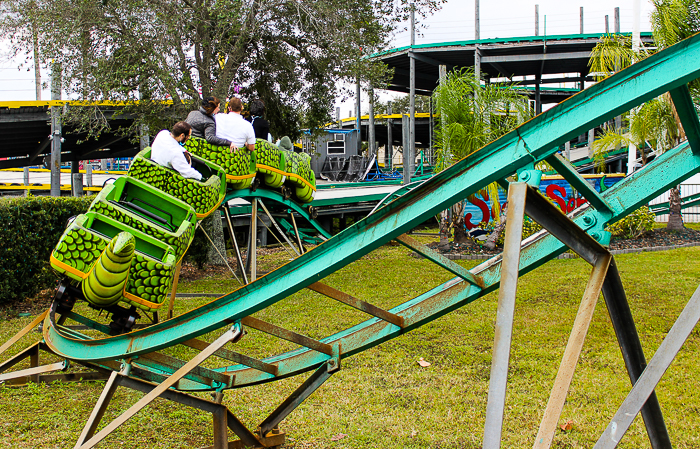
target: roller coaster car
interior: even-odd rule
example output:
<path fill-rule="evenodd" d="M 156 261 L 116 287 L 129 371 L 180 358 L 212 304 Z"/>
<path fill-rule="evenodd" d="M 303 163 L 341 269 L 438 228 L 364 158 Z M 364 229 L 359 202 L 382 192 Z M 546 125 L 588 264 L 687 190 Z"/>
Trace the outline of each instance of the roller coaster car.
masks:
<path fill-rule="evenodd" d="M 133 311 L 134 321 L 137 316 L 136 309 L 152 312 L 156 311 L 168 298 L 177 260 L 174 249 L 169 245 L 155 238 L 106 216 L 93 212 L 88 212 L 77 217 L 68 227 L 61 237 L 50 258 L 51 266 L 65 276 L 72 292 L 71 296 L 85 300 L 94 307 L 108 310 L 115 307 L 119 303 L 124 303 Z"/>
<path fill-rule="evenodd" d="M 232 152 L 229 147 L 212 145 L 204 139 L 194 137 L 190 137 L 185 144 L 185 148 L 192 154 L 218 165 L 224 169 L 226 173 L 226 183 L 232 188 L 237 190 L 250 187 L 256 175 L 256 161 L 255 152 L 251 152 L 245 149 L 241 149 Z"/>
<path fill-rule="evenodd" d="M 256 139 L 255 147 L 256 161 L 256 170 L 262 177 L 263 183 L 267 186 L 274 189 L 280 188 L 284 183 L 287 178 L 285 152 L 281 151 L 278 147 L 264 139 Z"/>
<path fill-rule="evenodd" d="M 293 187 L 295 196 L 298 201 L 302 203 L 307 203 L 312 201 L 315 197 L 316 189 L 315 175 L 310 166 L 310 156 L 305 153 L 297 153 L 289 151 L 284 151 L 285 157 L 287 164 L 287 183 Z"/>
<path fill-rule="evenodd" d="M 196 223 L 196 213 L 190 205 L 169 195 L 165 195 L 159 190 L 141 181 L 128 176 L 119 178 L 112 184 L 105 186 L 92 203 L 88 210 L 104 215 L 142 232 L 169 245 L 173 248 L 177 261 L 181 259 L 192 241 Z"/>
<path fill-rule="evenodd" d="M 201 173 L 205 181 L 198 181 L 194 179 L 184 177 L 174 170 L 160 165 L 150 159 L 151 150 L 149 146 L 136 155 L 128 172 L 129 176 L 142 181 L 190 205 L 194 208 L 198 220 L 205 218 L 217 209 L 223 200 L 226 192 L 226 172 L 218 165 L 195 156 L 193 156 L 193 167 Z"/>

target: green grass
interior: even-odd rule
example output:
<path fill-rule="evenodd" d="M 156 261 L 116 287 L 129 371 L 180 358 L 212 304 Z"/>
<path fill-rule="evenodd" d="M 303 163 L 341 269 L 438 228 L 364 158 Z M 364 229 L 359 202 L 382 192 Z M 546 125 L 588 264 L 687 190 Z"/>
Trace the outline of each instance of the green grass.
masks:
<path fill-rule="evenodd" d="M 483 434 L 497 296 L 492 294 L 416 330 L 343 361 L 342 368 L 282 423 L 289 448 L 479 448 Z M 522 278 L 519 283 L 502 448 L 531 447 L 591 268 L 579 259 L 555 260 Z M 560 422 L 573 421 L 572 430 L 556 432 L 554 448 L 592 447 L 631 387 L 604 303 L 600 298 Z M 68 384 L 32 385 L 20 388 L 0 387 L 0 442 L 4 448 L 72 448 L 103 386 L 99 381 Z M 650 359 L 698 284 L 700 247 L 670 251 L 616 256 L 646 356 Z M 323 280 L 328 284 L 384 308 L 393 307 L 452 277 L 448 273 L 427 261 L 410 257 L 407 248 L 387 245 Z M 158 399 L 101 443 L 100 448 L 200 447 L 212 444 L 210 415 Z M 700 353 L 700 329 L 696 328 L 656 389 L 675 448 L 700 448 L 700 389 L 696 388 Z M 363 314 L 311 292 L 303 290 L 255 316 L 318 339 L 366 319 Z M 252 429 L 306 378 L 300 377 L 227 392 L 224 403 Z M 234 349 L 257 358 L 295 348 L 290 344 L 277 342 L 252 329 Z M 182 292 L 223 292 L 235 288 L 236 282 L 228 275 L 179 285 Z M 119 388 L 102 423 L 108 422 L 142 396 L 138 393 Z M 639 416 L 619 446 L 627 448 L 650 447 Z M 33 318 L 0 320 L 0 341 L 5 341 Z M 212 300 L 197 298 L 177 300 L 177 314 Z M 10 350 L 10 355 L 40 337 L 33 332 Z M 183 348 L 170 348 L 168 354 L 188 358 L 194 353 Z M 286 253 L 277 253 L 260 265 L 284 262 Z M 424 369 L 416 363 L 421 357 L 432 364 Z M 330 439 L 342 433 L 348 435 L 334 442 Z M 467 268 L 477 262 L 460 261 Z"/>

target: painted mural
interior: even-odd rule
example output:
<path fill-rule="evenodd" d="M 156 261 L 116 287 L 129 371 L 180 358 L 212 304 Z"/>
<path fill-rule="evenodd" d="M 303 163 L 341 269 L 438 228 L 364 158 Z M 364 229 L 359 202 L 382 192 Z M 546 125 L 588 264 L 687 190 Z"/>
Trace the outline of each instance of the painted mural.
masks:
<path fill-rule="evenodd" d="M 579 195 L 574 193 L 570 185 L 562 176 L 548 176 L 544 175 L 540 185 L 540 191 L 554 202 L 565 214 L 588 202 Z M 477 195 L 473 201 L 465 201 L 465 227 L 472 236 L 478 238 L 484 234 L 482 228 L 492 220 L 494 216 L 490 200 L 487 196 Z M 602 193 L 610 187 L 624 178 L 625 174 L 601 174 L 597 175 L 581 175 L 597 191 Z M 506 202 L 506 194 L 503 190 L 499 193 L 499 203 L 502 211 Z"/>

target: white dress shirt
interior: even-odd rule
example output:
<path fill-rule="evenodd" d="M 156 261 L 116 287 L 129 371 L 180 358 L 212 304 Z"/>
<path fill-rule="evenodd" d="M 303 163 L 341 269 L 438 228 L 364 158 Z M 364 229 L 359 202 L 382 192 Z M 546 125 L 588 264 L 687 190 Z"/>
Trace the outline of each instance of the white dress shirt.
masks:
<path fill-rule="evenodd" d="M 163 130 L 158 133 L 151 146 L 151 159 L 160 165 L 174 169 L 180 173 L 184 178 L 193 178 L 197 180 L 202 180 L 202 175 L 189 165 L 184 155 L 184 148 L 180 145 L 178 141 L 173 138 L 169 130 Z"/>
<path fill-rule="evenodd" d="M 252 124 L 244 119 L 240 114 L 233 112 L 225 114 L 216 114 L 214 118 L 216 122 L 216 136 L 231 141 L 237 147 L 242 147 L 246 144 L 250 144 L 255 145 L 255 133 Z"/>

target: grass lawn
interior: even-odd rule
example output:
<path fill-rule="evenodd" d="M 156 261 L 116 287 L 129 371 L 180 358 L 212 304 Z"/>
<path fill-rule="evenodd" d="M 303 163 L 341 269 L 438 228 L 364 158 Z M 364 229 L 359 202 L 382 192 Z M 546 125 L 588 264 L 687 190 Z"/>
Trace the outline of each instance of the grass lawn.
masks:
<path fill-rule="evenodd" d="M 289 448 L 480 448 L 483 433 L 496 310 L 497 294 L 492 294 L 416 330 L 344 361 L 341 369 L 282 423 Z M 555 260 L 522 278 L 519 284 L 504 425 L 503 448 L 531 447 L 591 268 L 579 259 Z M 554 448 L 592 447 L 631 387 L 604 303 L 600 297 L 560 424 L 571 421 L 571 429 L 556 432 Z M 103 382 L 84 382 L 71 384 L 31 385 L 20 388 L 0 387 L 0 446 L 22 448 L 72 448 L 102 389 Z M 647 359 L 653 354 L 700 281 L 700 247 L 667 251 L 616 256 Z M 323 282 L 381 307 L 392 307 L 452 277 L 448 273 L 425 260 L 414 259 L 404 247 L 385 246 L 329 277 Z M 202 447 L 212 444 L 211 416 L 158 399 L 98 446 L 102 448 Z M 700 363 L 700 328 L 696 328 L 656 389 L 675 448 L 700 448 L 700 391 L 697 380 Z M 305 290 L 255 316 L 318 339 L 364 320 L 366 315 Z M 300 377 L 227 392 L 224 403 L 252 429 L 304 380 Z M 232 349 L 252 356 L 263 357 L 293 348 L 252 331 Z M 222 292 L 234 289 L 235 281 L 226 275 L 180 284 L 180 292 Z M 104 419 L 105 424 L 142 396 L 138 393 L 119 388 Z M 650 447 L 641 418 L 637 418 L 619 447 L 646 448 Z M 0 341 L 6 341 L 33 317 L 0 320 Z M 177 300 L 178 313 L 209 301 L 201 298 Z M 263 264 L 283 262 L 287 253 L 280 252 Z M 169 354 L 192 357 L 185 349 L 172 348 Z M 40 337 L 34 333 L 22 340 L 26 345 Z M 431 365 L 423 368 L 416 363 L 421 357 Z M 10 350 L 10 354 L 20 351 L 20 343 Z M 468 268 L 477 262 L 459 261 Z"/>

